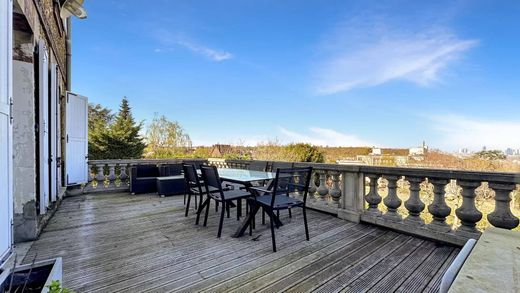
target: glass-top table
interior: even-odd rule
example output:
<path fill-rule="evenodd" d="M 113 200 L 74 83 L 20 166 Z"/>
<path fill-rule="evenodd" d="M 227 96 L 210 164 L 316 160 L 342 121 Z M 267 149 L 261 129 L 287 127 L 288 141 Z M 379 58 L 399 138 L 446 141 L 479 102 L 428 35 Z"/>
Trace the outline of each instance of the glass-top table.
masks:
<path fill-rule="evenodd" d="M 237 183 L 248 185 L 252 182 L 254 182 L 274 179 L 276 177 L 276 173 L 259 171 L 241 169 L 237 169 L 219 168 L 218 171 L 219 176 L 222 180 Z"/>

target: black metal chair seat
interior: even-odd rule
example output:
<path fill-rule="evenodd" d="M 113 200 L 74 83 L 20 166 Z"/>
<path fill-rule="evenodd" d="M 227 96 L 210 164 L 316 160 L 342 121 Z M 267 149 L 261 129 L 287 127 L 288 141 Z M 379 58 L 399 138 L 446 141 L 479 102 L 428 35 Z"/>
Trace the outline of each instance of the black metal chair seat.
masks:
<path fill-rule="evenodd" d="M 235 190 L 229 190 L 225 191 L 225 201 L 235 200 L 240 199 L 247 198 L 251 196 L 251 193 L 248 192 L 243 190 L 237 189 Z M 211 191 L 209 191 L 213 193 L 212 197 L 216 200 L 219 201 L 223 201 L 217 189 L 214 193 Z"/>
<path fill-rule="evenodd" d="M 295 207 L 299 207 L 303 206 L 304 202 L 301 200 L 292 197 L 286 196 L 277 196 L 276 198 L 275 196 L 275 201 L 273 206 L 272 209 L 277 210 L 285 209 L 289 209 Z M 260 196 L 256 197 L 256 202 L 262 206 L 271 207 L 272 197 L 272 195 L 262 195 L 264 196 Z"/>

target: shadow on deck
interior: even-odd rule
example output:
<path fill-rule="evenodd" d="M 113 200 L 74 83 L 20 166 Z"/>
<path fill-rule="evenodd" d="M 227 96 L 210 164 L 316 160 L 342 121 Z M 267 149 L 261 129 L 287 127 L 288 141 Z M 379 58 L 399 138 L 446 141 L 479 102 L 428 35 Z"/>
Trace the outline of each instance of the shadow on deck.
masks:
<path fill-rule="evenodd" d="M 212 208 L 207 227 L 195 226 L 195 212 L 184 218 L 182 196 L 163 198 L 153 195 L 131 195 L 127 193 L 86 195 L 66 198 L 38 240 L 33 244 L 23 262 L 30 263 L 34 258 L 43 259 L 63 256 L 64 286 L 79 292 L 103 292 L 180 291 L 189 292 L 198 291 L 275 292 L 280 291 L 303 292 L 316 290 L 326 292 L 346 291 L 357 292 L 365 291 L 382 292 L 402 291 L 409 292 L 429 291 L 437 292 L 442 275 L 457 254 L 459 249 L 364 224 L 356 224 L 314 211 L 309 212 L 310 241 L 305 241 L 302 217 L 298 211 L 293 212 L 293 218 L 288 218 L 287 212 L 280 213 L 283 225 L 277 232 L 278 253 L 273 253 L 268 225 L 262 226 L 258 220 L 253 236 L 245 236 L 237 239 L 231 237 L 238 224 L 233 210 L 230 218 L 225 220 L 222 239 L 216 238 L 218 217 Z"/>

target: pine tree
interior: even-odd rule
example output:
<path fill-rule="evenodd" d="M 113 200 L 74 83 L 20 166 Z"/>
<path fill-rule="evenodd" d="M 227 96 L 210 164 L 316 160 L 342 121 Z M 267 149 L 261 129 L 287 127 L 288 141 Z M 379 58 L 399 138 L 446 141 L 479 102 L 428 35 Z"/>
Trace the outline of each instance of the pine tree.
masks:
<path fill-rule="evenodd" d="M 120 159 L 141 158 L 146 145 L 140 135 L 141 130 L 143 125 L 142 122 L 136 123 L 131 112 L 131 108 L 129 104 L 128 100 L 125 96 L 121 102 L 119 111 L 114 121 L 110 126 L 107 144 L 107 154 L 110 159 Z"/>
<path fill-rule="evenodd" d="M 110 109 L 106 108 L 101 105 L 97 104 L 89 104 L 88 109 L 88 145 L 89 157 L 91 160 L 110 159 L 108 152 L 107 154 L 109 135 L 109 127 L 112 123 L 114 119 L 114 114 L 112 114 Z"/>

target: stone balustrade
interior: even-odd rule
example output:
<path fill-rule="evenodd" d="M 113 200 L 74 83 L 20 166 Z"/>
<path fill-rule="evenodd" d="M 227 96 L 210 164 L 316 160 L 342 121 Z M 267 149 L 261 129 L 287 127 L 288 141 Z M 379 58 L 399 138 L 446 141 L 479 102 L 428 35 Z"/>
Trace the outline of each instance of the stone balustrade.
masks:
<path fill-rule="evenodd" d="M 479 238 L 482 229 L 487 225 L 509 229 L 517 228 L 519 224 L 520 206 L 520 174 L 489 172 L 477 172 L 436 169 L 384 167 L 377 166 L 304 163 L 294 163 L 296 167 L 313 166 L 313 179 L 309 187 L 308 206 L 354 222 L 366 222 L 408 233 L 462 246 L 468 238 Z M 181 163 L 183 159 L 171 160 L 114 160 L 92 161 L 88 164 L 91 171 L 90 181 L 86 188 L 87 192 L 118 190 L 128 190 L 129 167 L 138 164 L 166 164 Z M 251 161 L 241 160 L 209 159 L 208 163 L 219 168 L 234 168 L 247 169 Z M 517 198 L 516 209 L 512 211 L 511 199 L 513 195 Z M 269 161 L 268 168 L 273 164 Z"/>

